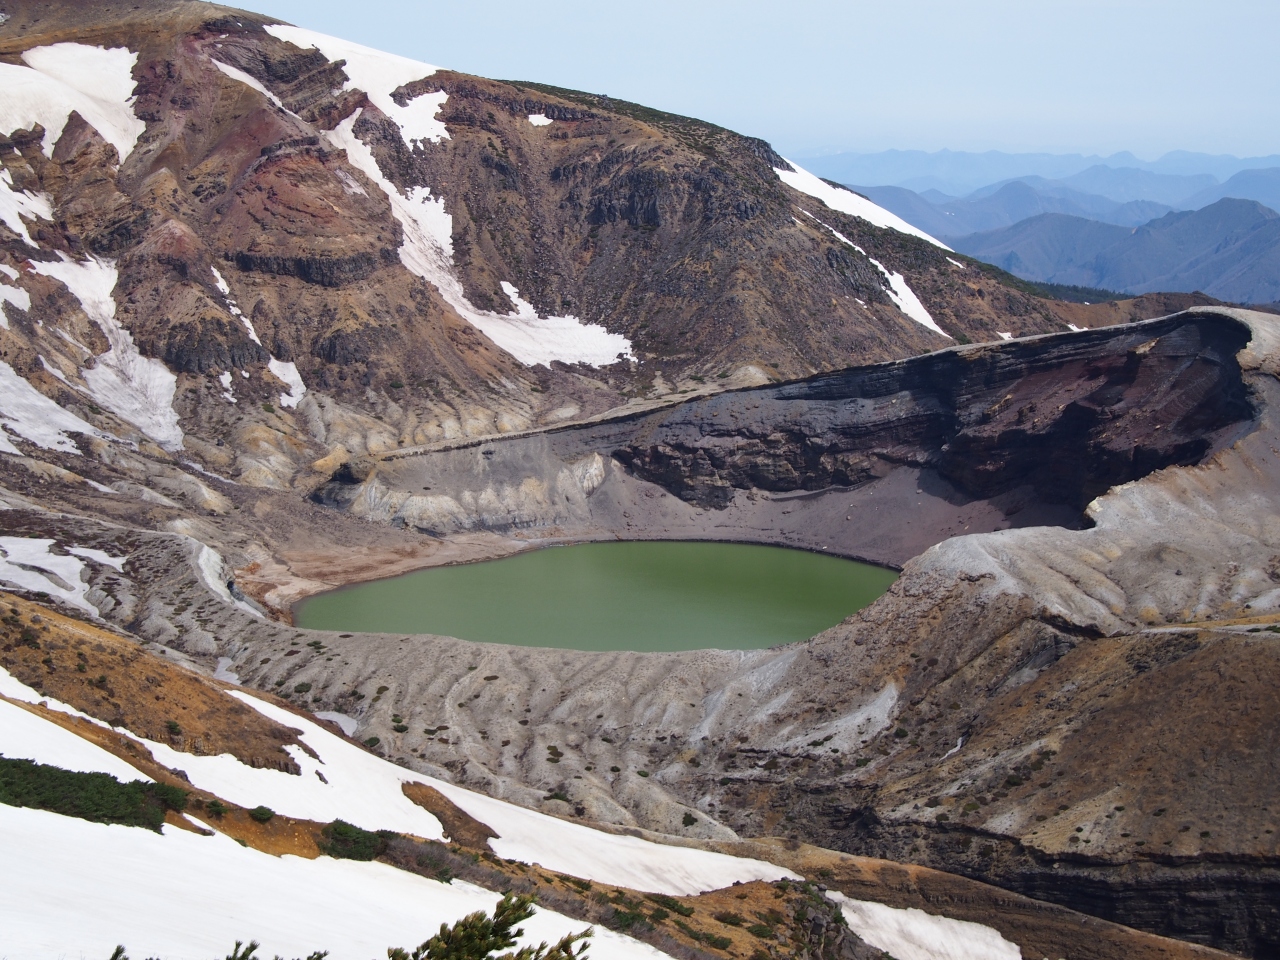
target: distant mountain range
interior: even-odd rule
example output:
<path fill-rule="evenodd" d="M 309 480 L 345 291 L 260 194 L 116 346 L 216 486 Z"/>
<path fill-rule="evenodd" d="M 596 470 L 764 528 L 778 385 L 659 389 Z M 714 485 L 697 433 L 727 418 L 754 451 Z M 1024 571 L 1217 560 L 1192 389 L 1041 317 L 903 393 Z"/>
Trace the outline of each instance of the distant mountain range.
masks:
<path fill-rule="evenodd" d="M 1197 290 L 1232 303 L 1269 303 L 1280 301 L 1280 214 L 1254 200 L 1223 198 L 1197 211 L 1172 212 L 1135 229 L 1059 213 L 1042 213 L 1001 229 L 947 239 L 953 249 L 993 264 L 1027 280 L 1135 293 Z"/>
<path fill-rule="evenodd" d="M 1170 177 L 1209 177 L 1213 180 L 1187 191 L 1185 196 L 1247 170 L 1280 167 L 1280 155 L 1249 158 L 1178 151 L 1167 153 L 1155 161 L 1143 161 L 1127 151 L 1104 157 L 1095 155 L 1032 153 L 1015 154 L 996 151 L 977 153 L 945 150 L 935 152 L 892 150 L 875 153 L 841 153 L 824 156 L 797 157 L 797 161 L 818 175 L 838 182 L 902 186 L 917 191 L 936 190 L 953 197 L 965 196 L 987 185 L 1030 176 L 1059 180 L 1073 178 L 1095 168 L 1143 172 Z M 1071 185 L 1084 191 L 1112 196 L 1092 180 Z M 1151 199 L 1177 206 L 1173 201 L 1150 193 L 1114 199 Z"/>
<path fill-rule="evenodd" d="M 1280 181 L 1280 157 L 1250 160 L 1189 154 L 1173 155 L 1143 166 L 1115 166 L 1111 163 L 1142 163 L 1126 153 L 1067 172 L 1096 158 L 1073 156 L 899 152 L 855 158 L 866 171 L 895 158 L 899 163 L 891 185 L 849 186 L 875 203 L 954 248 L 1031 281 L 1131 293 L 1200 291 L 1230 302 L 1273 303 L 1280 298 Z M 906 183 L 943 182 L 943 177 L 907 175 L 931 168 L 950 176 L 1021 169 L 1017 175 L 987 183 L 959 197 L 932 186 L 915 191 Z M 1217 175 L 1244 164 L 1271 162 L 1273 166 L 1237 168 L 1220 183 Z M 1053 171 L 1057 177 L 1025 172 L 1030 168 Z"/>

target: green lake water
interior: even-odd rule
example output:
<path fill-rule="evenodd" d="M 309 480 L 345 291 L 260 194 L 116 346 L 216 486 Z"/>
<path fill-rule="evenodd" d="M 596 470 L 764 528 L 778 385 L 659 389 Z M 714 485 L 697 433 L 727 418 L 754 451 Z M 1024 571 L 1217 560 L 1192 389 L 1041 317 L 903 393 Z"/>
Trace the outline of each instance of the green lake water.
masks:
<path fill-rule="evenodd" d="M 736 649 L 760 648 L 805 639 L 835 624 L 878 598 L 898 576 L 895 572 L 867 564 L 792 549 L 726 543 L 633 541 L 586 544 L 533 550 L 504 559 L 428 569 L 344 588 L 304 600 L 294 610 L 298 626 L 327 630 L 441 634 L 473 641 L 591 650 L 671 651 L 699 648 Z"/>

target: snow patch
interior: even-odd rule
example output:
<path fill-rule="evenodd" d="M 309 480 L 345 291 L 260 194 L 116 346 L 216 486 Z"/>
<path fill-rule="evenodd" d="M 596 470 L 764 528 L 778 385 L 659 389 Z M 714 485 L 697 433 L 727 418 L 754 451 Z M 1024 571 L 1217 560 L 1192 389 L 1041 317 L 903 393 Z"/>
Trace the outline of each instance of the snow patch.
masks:
<path fill-rule="evenodd" d="M 42 394 L 4 361 L 0 361 L 0 395 L 4 401 L 0 409 L 0 452 L 19 454 L 19 450 L 9 441 L 6 432 L 23 438 L 45 449 L 56 450 L 78 455 L 80 452 L 68 433 L 81 433 L 108 439 L 107 435 L 63 408 Z"/>
<path fill-rule="evenodd" d="M 306 387 L 294 363 L 278 361 L 273 355 L 268 363 L 268 367 L 272 374 L 289 387 L 289 393 L 279 395 L 279 402 L 282 407 L 295 409 L 306 393 Z"/>
<path fill-rule="evenodd" d="M 130 333 L 116 320 L 116 306 L 113 296 L 118 274 L 114 261 L 91 257 L 85 261 L 75 261 L 60 252 L 61 260 L 56 262 L 32 262 L 32 270 L 58 280 L 79 300 L 86 315 L 97 324 L 106 336 L 112 348 L 96 359 L 94 367 L 83 371 L 83 377 L 96 401 L 135 426 L 168 450 L 182 449 L 183 435 L 172 403 L 176 390 L 176 376 L 159 360 L 141 356 Z"/>
<path fill-rule="evenodd" d="M 199 544 L 200 550 L 196 559 L 196 565 L 208 588 L 226 603 L 232 605 L 257 618 L 264 619 L 261 613 L 248 604 L 234 598 L 223 578 L 223 559 L 217 551 L 204 544 Z"/>
<path fill-rule="evenodd" d="M 404 240 L 399 252 L 401 261 L 408 270 L 436 287 L 444 299 L 462 316 L 498 346 L 527 365 L 546 364 L 556 361 L 603 366 L 616 362 L 619 356 L 631 357 L 631 343 L 625 336 L 609 333 L 603 326 L 584 323 L 576 317 L 539 317 L 534 307 L 519 299 L 517 289 L 507 283 L 517 315 L 502 315 L 477 309 L 469 302 L 453 269 L 452 218 L 446 211 L 443 198 L 433 197 L 429 188 L 417 186 L 402 194 L 384 176 L 369 148 L 353 132 L 361 111 L 357 111 L 325 136 L 334 147 L 346 150 L 350 162 L 381 187 L 389 198 L 394 216 L 404 227 Z"/>
<path fill-rule="evenodd" d="M 123 573 L 124 564 L 129 557 L 114 557 L 104 551 L 92 548 L 74 546 L 67 549 L 67 553 L 94 561 L 102 565 L 111 567 Z"/>
<path fill-rule="evenodd" d="M 1014 335 L 1010 332 L 998 332 L 998 336 L 1003 340 L 1012 340 Z"/>
<path fill-rule="evenodd" d="M 342 90 L 359 89 L 367 95 L 370 102 L 399 126 L 406 141 L 412 146 L 415 141 L 438 142 L 449 137 L 445 124 L 436 117 L 448 96 L 444 91 L 427 93 L 415 98 L 402 107 L 391 96 L 401 86 L 429 77 L 437 71 L 437 67 L 294 26 L 277 24 L 265 26 L 265 30 L 274 37 L 304 49 L 315 47 L 330 61 L 345 60 L 343 70 L 348 78 Z"/>
<path fill-rule="evenodd" d="M 7 170 L 0 170 L 0 183 L 8 189 L 0 189 L 0 220 L 11 230 L 23 239 L 26 244 L 34 248 L 39 247 L 32 238 L 22 217 L 32 220 L 41 219 L 50 221 L 54 218 L 51 198 L 46 194 L 15 190 L 11 172 Z M 14 281 L 19 277 L 18 272 L 6 266 L 5 271 Z M 0 83 L 4 75 L 0 71 Z"/>
<path fill-rule="evenodd" d="M 217 69 L 230 78 L 250 87 L 261 94 L 277 107 L 290 113 L 277 96 L 271 92 L 255 78 L 243 71 L 215 59 L 210 59 Z"/>
<path fill-rule="evenodd" d="M 530 114 L 528 117 L 529 122 L 535 127 L 539 127 L 549 125 L 554 121 L 542 114 Z"/>
<path fill-rule="evenodd" d="M 223 955 L 236 940 L 255 939 L 261 942 L 261 955 L 295 957 L 326 949 L 335 960 L 361 960 L 385 954 L 389 946 L 413 948 L 440 928 L 478 910 L 491 912 L 499 895 L 459 880 L 447 885 L 380 863 L 264 854 L 221 834 L 205 836 L 165 825 L 162 835 L 140 828 L 89 822 L 39 810 L 0 806 L 0 843 L 8 867 L 0 875 L 0 899 L 5 905 L 4 949 L 11 958 L 107 957 L 118 942 L 127 945 L 131 956 L 194 960 Z M 619 960 L 662 960 L 665 956 L 649 946 L 602 928 L 595 928 L 590 955 Z M 589 925 L 541 908 L 524 926 L 523 946 L 555 941 Z"/>
<path fill-rule="evenodd" d="M 234 404 L 238 402 L 232 391 L 232 376 L 230 372 L 224 372 L 218 376 L 218 380 L 223 389 L 223 398 Z"/>
<path fill-rule="evenodd" d="M 314 715 L 320 719 L 332 722 L 338 725 L 343 731 L 346 736 L 353 737 L 358 727 L 358 722 L 356 719 L 335 711 L 321 711 Z"/>
<path fill-rule="evenodd" d="M 88 587 L 81 579 L 84 564 L 77 557 L 52 554 L 50 549 L 56 541 L 48 539 L 13 537 L 0 537 L 0 580 L 33 592 L 45 592 L 96 617 L 99 611 L 84 598 Z"/>
<path fill-rule="evenodd" d="M 957 261 L 950 257 L 946 257 L 945 259 L 956 267 L 961 269 L 965 269 L 965 265 L 961 262 Z"/>
<path fill-rule="evenodd" d="M 911 319 L 949 339 L 953 339 L 934 322 L 931 316 L 900 274 L 892 272 L 875 259 L 866 254 L 865 250 L 842 234 L 807 211 L 800 209 L 804 213 L 833 234 L 837 239 L 851 247 L 864 256 L 879 270 L 889 283 L 889 288 L 884 288 L 886 293 L 902 313 Z"/>
<path fill-rule="evenodd" d="M 891 955 L 897 960 L 1021 960 L 1022 953 L 1019 947 L 1004 938 L 997 930 L 981 924 L 933 915 L 914 908 L 900 909 L 869 901 L 854 900 L 831 890 L 826 896 L 839 905 L 850 928 L 868 944 Z"/>
<path fill-rule="evenodd" d="M 213 674 L 213 679 L 238 685 L 241 683 L 239 675 L 229 669 L 233 662 L 232 658 L 226 657 L 218 657 L 216 668 Z"/>
<path fill-rule="evenodd" d="M 0 755 L 10 759 L 25 759 L 80 773 L 105 773 L 123 782 L 138 780 L 150 782 L 151 778 L 104 749 L 66 729 L 15 704 L 0 700 Z"/>
<path fill-rule="evenodd" d="M 797 876 L 771 863 L 687 848 L 667 846 L 633 837 L 607 834 L 475 793 L 445 782 L 420 778 L 468 814 L 500 834 L 488 843 L 499 856 L 538 865 L 555 872 L 652 893 L 686 896 L 754 880 L 770 882 Z"/>
<path fill-rule="evenodd" d="M 949 339 L 953 339 L 938 326 L 919 299 L 910 288 L 901 274 L 889 270 L 876 260 L 869 257 L 869 261 L 884 275 L 890 285 L 886 292 L 901 312 L 916 322 Z"/>
<path fill-rule="evenodd" d="M 229 694 L 273 720 L 300 730 L 300 737 L 320 758 L 319 762 L 295 746 L 289 750 L 303 771 L 300 777 L 273 770 L 250 768 L 229 756 L 203 757 L 181 754 L 161 744 L 146 743 L 161 764 L 182 766 L 195 785 L 243 805 L 265 804 L 282 813 L 326 822 L 339 817 L 369 829 L 392 829 L 439 840 L 444 830 L 435 818 L 403 797 L 401 783 L 414 781 L 435 788 L 466 813 L 491 827 L 500 836 L 489 844 L 501 856 L 602 883 L 616 884 L 648 892 L 687 895 L 757 879 L 770 881 L 795 876 L 774 864 L 703 851 L 662 845 L 632 837 L 610 835 L 474 793 L 397 766 L 365 752 L 322 727 L 237 690 Z M 324 774 L 325 784 L 314 775 L 317 770 Z"/>
<path fill-rule="evenodd" d="M 121 161 L 130 155 L 146 125 L 133 114 L 134 86 L 132 72 L 137 60 L 137 54 L 125 48 L 110 48 L 68 42 L 33 48 L 21 54 L 25 66 L 0 63 L 0 131 L 8 133 L 40 124 L 46 131 L 42 146 L 47 157 L 51 155 L 72 111 L 78 112 L 106 141 L 115 147 Z"/>
<path fill-rule="evenodd" d="M 1068 329 L 1072 332 L 1083 332 L 1086 328 L 1075 325 L 1071 323 L 1067 323 Z"/>
<path fill-rule="evenodd" d="M 830 208 L 864 220 L 875 226 L 886 228 L 921 238 L 945 250 L 951 250 L 947 246 L 893 214 L 859 195 L 842 187 L 834 187 L 788 160 L 788 164 L 794 168 L 791 172 L 774 167 L 775 174 L 787 185 L 800 192 L 820 200 Z"/>

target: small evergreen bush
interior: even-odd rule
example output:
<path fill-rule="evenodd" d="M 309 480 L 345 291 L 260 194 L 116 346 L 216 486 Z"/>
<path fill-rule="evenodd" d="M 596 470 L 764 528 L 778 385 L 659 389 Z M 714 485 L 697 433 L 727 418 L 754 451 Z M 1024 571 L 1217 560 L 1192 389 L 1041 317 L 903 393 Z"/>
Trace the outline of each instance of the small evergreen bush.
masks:
<path fill-rule="evenodd" d="M 249 816 L 256 822 L 265 824 L 271 820 L 275 815 L 272 809 L 263 805 L 260 805 L 249 811 Z"/>
<path fill-rule="evenodd" d="M 341 820 L 335 820 L 322 830 L 323 839 L 319 845 L 322 851 L 332 857 L 365 861 L 370 861 L 385 852 L 389 841 L 397 835 L 392 831 L 382 830 L 375 832 L 368 831 Z"/>

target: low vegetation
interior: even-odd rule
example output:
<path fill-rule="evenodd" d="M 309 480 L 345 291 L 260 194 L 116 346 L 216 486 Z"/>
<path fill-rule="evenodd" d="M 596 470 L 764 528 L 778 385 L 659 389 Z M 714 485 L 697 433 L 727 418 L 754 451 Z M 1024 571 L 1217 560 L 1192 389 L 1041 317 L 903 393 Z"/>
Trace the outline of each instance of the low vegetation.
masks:
<path fill-rule="evenodd" d="M 188 795 L 186 791 L 170 785 L 140 781 L 121 782 L 108 774 L 76 772 L 23 759 L 0 758 L 0 802 L 13 806 L 39 809 L 95 822 L 144 827 L 158 832 L 167 812 L 185 810 Z"/>

